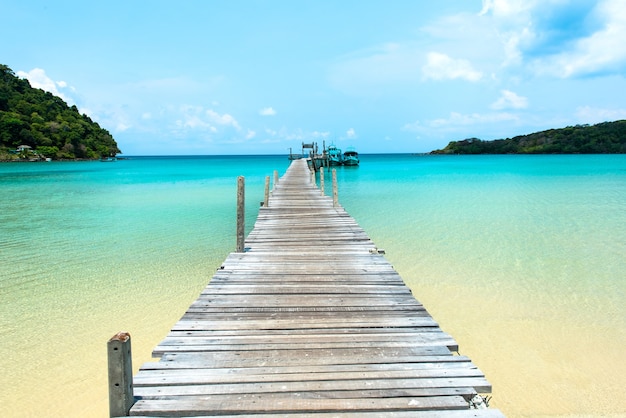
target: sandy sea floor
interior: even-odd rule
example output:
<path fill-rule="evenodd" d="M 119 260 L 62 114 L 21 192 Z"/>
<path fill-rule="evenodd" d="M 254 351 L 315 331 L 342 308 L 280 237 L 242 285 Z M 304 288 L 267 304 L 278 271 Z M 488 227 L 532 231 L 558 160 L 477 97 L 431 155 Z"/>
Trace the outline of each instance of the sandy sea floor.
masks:
<path fill-rule="evenodd" d="M 626 416 L 623 388 L 626 364 L 623 360 L 623 348 L 626 343 L 623 326 L 611 326 L 611 319 L 581 315 L 581 307 L 576 303 L 566 309 L 552 307 L 544 299 L 520 297 L 521 289 L 500 287 L 497 292 L 487 286 L 466 286 L 464 277 L 454 281 L 425 282 L 423 270 L 413 266 L 411 259 L 395 256 L 403 248 L 387 243 L 387 256 L 440 325 L 460 343 L 460 353 L 470 356 L 494 386 L 492 405 L 511 417 L 566 416 Z M 107 415 L 106 340 L 120 330 L 129 330 L 132 335 L 134 367 L 151 360 L 150 352 L 195 298 L 221 260 L 181 269 L 180 265 L 163 275 L 186 284 L 168 288 L 166 295 L 153 287 L 121 286 L 118 291 L 105 295 L 96 289 L 79 289 L 76 297 L 90 301 L 90 308 L 78 313 L 79 306 L 72 307 L 72 296 L 63 301 L 46 332 L 29 341 L 32 347 L 24 353 L 11 353 L 12 360 L 2 377 L 3 416 L 16 417 L 60 416 L 75 417 L 101 417 Z M 3 347 L 8 349 L 7 338 L 5 334 Z M 71 315 L 63 315 L 68 310 L 75 310 Z"/>

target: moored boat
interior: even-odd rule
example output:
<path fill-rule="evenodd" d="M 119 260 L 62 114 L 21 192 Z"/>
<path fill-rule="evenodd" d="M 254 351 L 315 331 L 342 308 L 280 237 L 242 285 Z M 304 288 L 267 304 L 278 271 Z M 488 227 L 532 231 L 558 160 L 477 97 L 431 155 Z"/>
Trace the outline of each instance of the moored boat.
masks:
<path fill-rule="evenodd" d="M 344 153 L 343 156 L 343 164 L 347 166 L 355 166 L 359 165 L 359 158 L 358 153 L 355 149 L 354 147 L 348 147 Z"/>
<path fill-rule="evenodd" d="M 343 162 L 343 156 L 341 150 L 334 145 L 329 145 L 327 152 L 329 165 L 334 166 L 338 166 L 342 164 Z"/>

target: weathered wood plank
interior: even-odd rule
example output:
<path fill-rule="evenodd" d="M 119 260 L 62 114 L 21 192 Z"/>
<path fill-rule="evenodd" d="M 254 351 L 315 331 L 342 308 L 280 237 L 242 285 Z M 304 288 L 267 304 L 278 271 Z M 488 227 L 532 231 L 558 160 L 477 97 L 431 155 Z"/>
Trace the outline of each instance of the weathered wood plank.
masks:
<path fill-rule="evenodd" d="M 210 332 L 205 333 L 197 332 L 172 332 L 162 341 L 161 345 L 175 345 L 184 344 L 195 345 L 218 344 L 251 344 L 255 345 L 272 344 L 286 344 L 293 345 L 299 343 L 317 344 L 338 343 L 360 343 L 364 342 L 370 344 L 378 342 L 388 343 L 405 343 L 415 345 L 426 339 L 437 341 L 450 338 L 447 334 L 431 330 L 420 333 L 410 332 L 404 333 L 396 332 L 380 333 L 358 334 L 354 332 L 343 334 L 318 334 L 294 335 L 290 334 L 278 335 L 273 335 L 266 333 L 253 333 L 247 334 L 239 333 L 230 336 L 216 335 Z"/>
<path fill-rule="evenodd" d="M 442 396 L 462 396 L 467 399 L 473 397 L 475 393 L 475 389 L 470 387 L 438 387 L 436 388 L 398 388 L 376 389 L 352 390 L 323 390 L 299 391 L 297 393 L 300 398 L 322 398 L 349 399 L 372 398 L 413 397 Z M 156 387 L 144 386 L 137 387 L 136 394 L 144 399 L 177 396 L 198 396 L 198 395 L 219 397 L 220 396 L 232 396 L 232 394 L 225 395 L 213 393 L 214 385 L 199 385 L 169 386 Z M 262 395 L 268 399 L 285 397 L 283 393 L 267 392 Z"/>
<path fill-rule="evenodd" d="M 196 361 L 217 363 L 221 367 L 244 367 L 263 366 L 269 364 L 282 366 L 295 365 L 356 364 L 395 362 L 411 362 L 415 359 L 427 356 L 437 356 L 452 355 L 446 346 L 419 346 L 417 347 L 410 347 L 390 348 L 386 347 L 366 348 L 343 348 L 308 350 L 299 350 L 295 356 L 288 356 L 284 350 L 267 350 L 245 351 L 183 353 L 163 352 L 163 361 L 178 361 L 192 356 Z"/>
<path fill-rule="evenodd" d="M 356 400 L 352 399 L 303 399 L 295 397 L 265 399 L 261 396 L 246 395 L 239 397 L 238 403 L 231 400 L 213 397 L 195 397 L 191 399 L 187 396 L 154 399 L 149 401 L 139 400 L 133 408 L 132 414 L 150 414 L 156 416 L 165 416 L 173 414 L 177 416 L 191 416 L 203 414 L 211 414 L 215 411 L 233 414 L 261 411 L 285 414 L 297 413 L 303 411 L 325 411 L 332 412 L 386 410 L 450 410 L 467 409 L 467 401 L 461 396 L 443 396 L 404 398 L 369 398 Z"/>
<path fill-rule="evenodd" d="M 277 373 L 292 373 L 322 371 L 350 371 L 373 370 L 402 370 L 446 368 L 454 367 L 469 368 L 477 368 L 471 362 L 469 358 L 464 356 L 448 356 L 433 356 L 413 357 L 414 361 L 407 363 L 393 362 L 360 364 L 314 365 L 308 365 L 291 366 L 279 365 L 268 367 L 263 366 L 255 367 L 219 368 L 212 368 L 214 374 L 229 373 L 249 373 L 254 374 Z M 206 369 L 210 369 L 212 364 L 210 361 L 206 362 L 198 361 L 197 356 L 188 356 L 187 361 L 183 358 L 179 358 L 175 361 L 163 361 L 144 363 L 140 369 L 145 370 L 196 369 L 194 368 Z"/>
<path fill-rule="evenodd" d="M 343 411 L 340 415 L 334 412 L 305 412 L 289 415 L 301 418 L 327 418 L 331 417 L 354 418 L 466 418 L 470 417 L 477 418 L 502 418 L 503 416 L 498 410 L 490 409 L 477 409 L 473 410 L 418 411 L 383 411 L 369 412 L 363 411 L 355 412 Z M 284 418 L 285 414 L 263 413 L 255 413 L 253 414 L 219 415 L 220 418 Z M 140 415 L 134 415 L 140 418 Z"/>
<path fill-rule="evenodd" d="M 394 328 L 407 327 L 438 327 L 437 323 L 430 317 L 419 317 L 381 318 L 377 317 L 365 318 L 349 318 L 335 318 L 327 320 L 322 323 L 316 320 L 299 319 L 298 321 L 277 319 L 228 321 L 206 320 L 181 320 L 171 328 L 174 330 L 233 330 L 264 329 L 268 330 L 279 329 L 319 329 L 343 327 L 385 328 L 394 327 Z"/>
<path fill-rule="evenodd" d="M 184 393 L 185 389 L 204 395 L 228 395 L 262 393 L 292 393 L 350 391 L 362 391 L 366 390 L 389 391 L 414 389 L 433 389 L 470 388 L 483 393 L 491 391 L 491 387 L 484 377 L 453 377 L 390 379 L 315 380 L 299 381 L 273 381 L 267 382 L 259 381 L 235 383 L 205 383 L 197 382 L 196 384 L 171 381 L 166 384 L 142 376 L 135 387 L 135 395 L 140 396 L 157 398 L 169 393 L 172 394 L 177 392 Z M 178 385 L 179 389 L 167 389 Z"/>
<path fill-rule="evenodd" d="M 348 380 L 384 380 L 388 379 L 401 380 L 428 379 L 430 384 L 432 379 L 438 379 L 442 378 L 451 379 L 471 377 L 472 378 L 482 378 L 482 372 L 475 368 L 457 368 L 440 367 L 433 369 L 389 370 L 342 371 L 283 373 L 244 374 L 235 372 L 229 373 L 215 373 L 213 369 L 197 369 L 145 370 L 134 382 L 135 387 L 149 385 L 160 385 L 164 384 L 173 385 L 222 384 L 236 383 L 287 382 L 313 382 L 320 381 L 327 385 L 333 382 L 342 382 Z"/>

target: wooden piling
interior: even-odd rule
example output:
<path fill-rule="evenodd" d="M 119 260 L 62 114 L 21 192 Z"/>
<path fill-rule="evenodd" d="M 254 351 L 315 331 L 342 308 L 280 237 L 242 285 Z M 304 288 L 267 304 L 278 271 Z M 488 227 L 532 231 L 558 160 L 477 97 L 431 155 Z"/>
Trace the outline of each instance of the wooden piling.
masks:
<path fill-rule="evenodd" d="M 275 188 L 279 181 L 279 175 L 278 170 L 274 170 L 273 174 L 274 178 L 273 188 Z"/>
<path fill-rule="evenodd" d="M 338 193 L 337 176 L 336 169 L 332 169 L 332 181 L 333 201 L 333 207 L 337 207 L 338 205 Z"/>
<path fill-rule="evenodd" d="M 321 195 L 323 195 L 325 194 L 324 171 L 325 170 L 321 170 L 319 171 L 320 175 L 320 189 Z"/>
<path fill-rule="evenodd" d="M 266 176 L 265 183 L 264 200 L 263 205 L 264 207 L 268 207 L 269 203 L 269 199 L 270 181 L 270 176 Z"/>
<path fill-rule="evenodd" d="M 239 176 L 237 180 L 237 227 L 236 236 L 237 234 L 236 252 L 244 252 L 245 230 L 245 180 L 243 176 Z"/>
<path fill-rule="evenodd" d="M 109 340 L 107 344 L 108 360 L 109 400 L 109 409 L 110 417 L 128 416 L 130 409 L 134 403 L 132 365 L 131 340 L 129 332 L 120 332 Z"/>

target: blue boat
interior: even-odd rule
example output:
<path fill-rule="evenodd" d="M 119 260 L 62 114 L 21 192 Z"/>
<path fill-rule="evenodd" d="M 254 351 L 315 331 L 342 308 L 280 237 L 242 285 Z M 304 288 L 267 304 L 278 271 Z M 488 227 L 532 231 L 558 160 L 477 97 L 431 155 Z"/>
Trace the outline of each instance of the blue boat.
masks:
<path fill-rule="evenodd" d="M 341 150 L 334 145 L 329 145 L 328 150 L 327 148 L 328 161 L 330 166 L 338 166 L 342 164 L 343 162 L 343 156 Z"/>
<path fill-rule="evenodd" d="M 354 147 L 348 147 L 344 153 L 343 156 L 343 164 L 347 166 L 358 166 L 360 161 L 359 160 L 358 152 L 356 151 Z"/>

